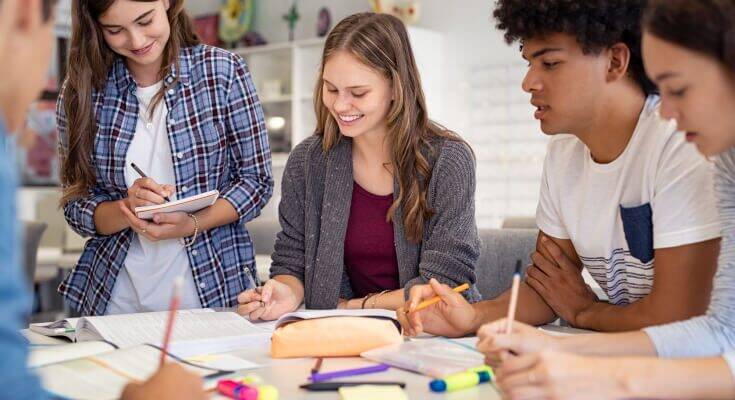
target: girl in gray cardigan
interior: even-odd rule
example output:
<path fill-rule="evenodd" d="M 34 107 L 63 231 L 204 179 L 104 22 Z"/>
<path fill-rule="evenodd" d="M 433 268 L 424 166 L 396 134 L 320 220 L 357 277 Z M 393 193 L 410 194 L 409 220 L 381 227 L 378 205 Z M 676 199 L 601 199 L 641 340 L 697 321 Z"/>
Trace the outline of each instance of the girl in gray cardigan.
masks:
<path fill-rule="evenodd" d="M 473 286 L 466 294 L 470 300 L 477 300 L 475 268 L 480 246 L 474 215 L 475 163 L 471 150 L 459 137 L 429 120 L 417 69 L 405 27 L 397 18 L 385 14 L 361 13 L 347 17 L 332 30 L 325 43 L 320 77 L 315 88 L 316 134 L 299 144 L 290 154 L 283 178 L 279 217 L 282 230 L 277 236 L 269 280 L 260 288 L 240 293 L 238 312 L 253 319 L 273 320 L 305 303 L 307 308 L 373 308 L 396 309 L 401 306 L 410 287 L 433 278 L 452 286 L 468 282 Z"/>
<path fill-rule="evenodd" d="M 647 72 L 660 89 L 662 97 L 661 113 L 663 117 L 676 119 L 678 127 L 701 153 L 714 161 L 718 209 L 723 228 L 721 247 L 709 308 L 705 315 L 678 322 L 656 326 L 629 333 L 577 335 L 561 338 L 546 335 L 534 328 L 516 323 L 512 334 L 504 335 L 506 321 L 502 320 L 483 326 L 478 333 L 480 341 L 477 347 L 493 360 L 503 358 L 500 354 L 509 350 L 521 355 L 505 360 L 498 372 L 498 383 L 509 398 L 587 398 L 602 399 L 635 398 L 705 398 L 735 399 L 735 116 L 735 43 L 732 36 L 735 23 L 735 1 L 675 0 L 651 0 L 644 21 L 643 53 Z M 691 187 L 694 192 L 703 188 Z M 610 355 L 629 355 L 623 358 Z"/>

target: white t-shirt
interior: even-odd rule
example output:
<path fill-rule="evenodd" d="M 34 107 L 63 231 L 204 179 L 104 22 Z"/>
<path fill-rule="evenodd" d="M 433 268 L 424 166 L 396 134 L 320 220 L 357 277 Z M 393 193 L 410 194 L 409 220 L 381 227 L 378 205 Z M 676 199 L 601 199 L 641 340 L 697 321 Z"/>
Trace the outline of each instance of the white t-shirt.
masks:
<path fill-rule="evenodd" d="M 667 248 L 706 241 L 720 236 L 720 226 L 713 192 L 712 167 L 676 129 L 675 122 L 662 119 L 659 115 L 659 98 L 651 95 L 646 101 L 635 130 L 625 150 L 616 160 L 607 164 L 598 164 L 592 159 L 589 149 L 573 135 L 557 135 L 551 139 L 547 151 L 536 218 L 539 229 L 552 237 L 571 240 L 583 265 L 606 293 L 611 304 L 628 304 L 650 294 L 654 277 L 654 249 Z"/>
<path fill-rule="evenodd" d="M 182 287 L 180 309 L 201 308 L 186 249 L 181 239 L 175 239 L 153 242 L 134 233 L 124 265 L 117 277 L 111 298 L 106 309 L 106 314 L 116 314 L 168 310 L 174 281 L 179 276 L 184 276 L 184 283 Z M 166 123 L 168 111 L 165 102 L 160 101 L 149 121 L 148 108 L 153 98 L 162 86 L 162 81 L 152 86 L 142 88 L 138 86 L 136 93 L 139 103 L 139 113 L 135 133 L 126 154 L 125 177 L 128 188 L 141 176 L 130 166 L 133 162 L 148 175 L 161 184 L 176 184 L 175 176 Z M 170 197 L 172 201 L 176 199 L 175 194 Z"/>

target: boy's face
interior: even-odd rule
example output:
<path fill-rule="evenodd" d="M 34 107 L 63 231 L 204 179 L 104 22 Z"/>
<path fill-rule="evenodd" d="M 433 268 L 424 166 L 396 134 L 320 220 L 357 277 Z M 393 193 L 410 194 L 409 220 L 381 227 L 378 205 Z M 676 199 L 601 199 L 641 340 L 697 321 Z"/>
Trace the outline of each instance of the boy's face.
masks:
<path fill-rule="evenodd" d="M 537 108 L 534 117 L 540 121 L 541 129 L 545 134 L 551 135 L 565 133 L 578 135 L 586 130 L 596 118 L 598 106 L 601 102 L 600 95 L 605 88 L 608 74 L 609 60 L 605 52 L 584 54 L 583 49 L 572 35 L 560 33 L 555 33 L 540 37 L 535 37 L 524 40 L 522 54 L 523 58 L 528 61 L 528 70 L 522 84 L 523 90 L 531 94 L 531 103 Z"/>

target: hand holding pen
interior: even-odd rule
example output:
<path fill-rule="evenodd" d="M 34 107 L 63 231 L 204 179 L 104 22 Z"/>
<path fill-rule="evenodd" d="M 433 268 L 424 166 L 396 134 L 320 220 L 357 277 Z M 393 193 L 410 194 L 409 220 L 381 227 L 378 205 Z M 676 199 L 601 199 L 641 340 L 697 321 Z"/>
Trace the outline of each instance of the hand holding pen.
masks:
<path fill-rule="evenodd" d="M 128 195 L 126 199 L 126 204 L 130 210 L 134 213 L 136 207 L 155 205 L 162 204 L 170 201 L 169 197 L 174 193 L 174 186 L 167 184 L 159 184 L 153 179 L 147 176 L 132 162 L 131 167 L 142 177 L 135 180 L 134 184 L 128 190 Z"/>

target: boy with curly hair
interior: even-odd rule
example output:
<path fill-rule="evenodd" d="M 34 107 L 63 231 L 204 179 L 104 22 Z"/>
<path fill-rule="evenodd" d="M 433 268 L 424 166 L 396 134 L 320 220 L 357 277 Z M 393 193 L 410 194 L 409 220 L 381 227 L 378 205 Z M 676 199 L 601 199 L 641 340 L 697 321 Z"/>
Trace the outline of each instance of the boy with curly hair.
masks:
<path fill-rule="evenodd" d="M 626 331 L 684 319 L 705 313 L 719 249 L 720 227 L 714 205 L 710 169 L 706 161 L 676 131 L 675 123 L 659 118 L 659 98 L 644 72 L 640 44 L 640 17 L 646 2 L 642 0 L 499 0 L 494 13 L 498 28 L 504 31 L 508 45 L 520 41 L 521 55 L 529 64 L 522 87 L 529 95 L 542 131 L 551 137 L 547 151 L 536 218 L 540 231 L 530 267 L 519 291 L 518 321 L 540 325 L 560 317 L 577 327 L 603 331 Z M 439 294 L 445 300 L 423 311 L 399 316 L 409 335 L 423 331 L 453 337 L 475 332 L 481 324 L 506 316 L 510 294 L 471 305 L 444 285 L 433 282 L 413 288 L 405 309 L 410 309 L 424 299 Z M 606 293 L 610 302 L 599 301 L 581 277 L 582 268 L 586 268 Z"/>

